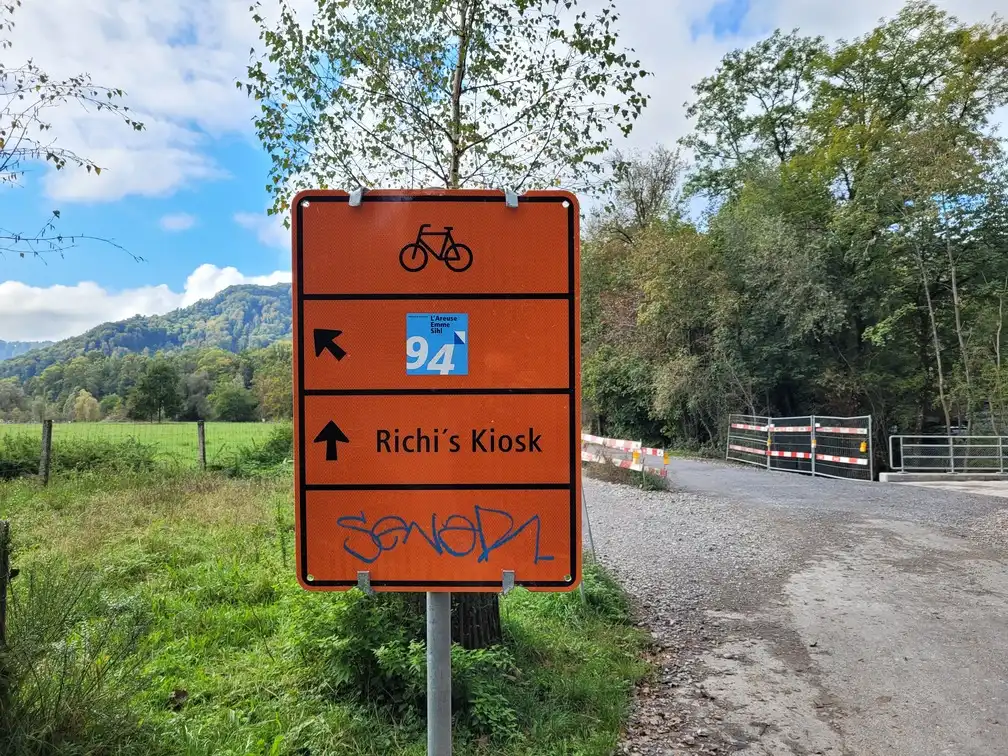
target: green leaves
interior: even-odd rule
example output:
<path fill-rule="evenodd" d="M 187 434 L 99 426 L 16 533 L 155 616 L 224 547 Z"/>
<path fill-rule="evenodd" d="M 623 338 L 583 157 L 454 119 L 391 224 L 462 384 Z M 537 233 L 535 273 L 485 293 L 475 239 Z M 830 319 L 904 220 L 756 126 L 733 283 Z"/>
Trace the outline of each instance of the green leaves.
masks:
<path fill-rule="evenodd" d="M 298 23 L 288 1 L 282 1 L 279 22 L 270 25 L 253 9 L 263 45 L 241 84 L 262 106 L 254 125 L 265 149 L 273 155 L 272 180 L 276 212 L 284 212 L 291 191 L 309 185 L 426 186 L 432 185 L 526 189 L 561 184 L 580 190 L 600 183 L 598 157 L 609 148 L 613 126 L 627 134 L 648 100 L 635 89 L 646 72 L 618 46 L 611 1 L 594 18 L 581 11 L 571 23 L 563 9 L 549 0 L 444 0 L 360 0 L 349 13 L 346 1 L 317 0 L 315 15 L 305 27 Z"/>

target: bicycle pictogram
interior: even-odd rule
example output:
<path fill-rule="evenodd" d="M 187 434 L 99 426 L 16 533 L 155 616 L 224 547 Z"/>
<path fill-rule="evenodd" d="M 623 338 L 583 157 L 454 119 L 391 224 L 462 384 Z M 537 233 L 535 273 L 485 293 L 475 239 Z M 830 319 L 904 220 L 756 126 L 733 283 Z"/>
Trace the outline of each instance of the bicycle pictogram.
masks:
<path fill-rule="evenodd" d="M 471 266 L 473 259 L 471 249 L 466 245 L 455 241 L 452 236 L 453 227 L 447 226 L 441 231 L 429 231 L 431 224 L 423 224 L 418 231 L 416 240 L 404 246 L 399 254 L 399 260 L 402 267 L 411 272 L 417 272 L 423 269 L 427 264 L 430 256 L 442 261 L 451 270 L 457 272 L 465 271 Z M 425 240 L 432 237 L 442 237 L 440 249 L 436 250 Z"/>

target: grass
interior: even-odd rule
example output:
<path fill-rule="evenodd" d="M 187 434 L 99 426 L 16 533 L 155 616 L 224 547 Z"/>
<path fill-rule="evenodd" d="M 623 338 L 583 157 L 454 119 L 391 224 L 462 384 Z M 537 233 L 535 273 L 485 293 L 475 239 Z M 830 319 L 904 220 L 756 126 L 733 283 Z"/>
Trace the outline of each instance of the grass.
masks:
<path fill-rule="evenodd" d="M 196 422 L 169 422 L 157 423 L 135 422 L 53 423 L 53 446 L 55 450 L 62 444 L 93 441 L 104 441 L 116 443 L 132 440 L 154 448 L 156 463 L 176 467 L 198 467 L 198 449 L 197 426 Z M 249 423 L 205 422 L 206 451 L 208 464 L 220 463 L 245 445 L 264 442 L 277 423 Z M 8 424 L 0 424 L 0 449 L 6 436 L 26 436 L 36 439 L 41 444 L 42 424 Z"/>
<path fill-rule="evenodd" d="M 107 707 L 126 707 L 124 718 L 103 714 L 90 729 L 75 720 L 73 737 L 36 753 L 88 753 L 202 755 L 425 754 L 422 708 L 423 647 L 390 637 L 388 623 L 379 623 L 383 651 L 368 658 L 391 682 L 384 697 L 356 697 L 346 681 L 362 673 L 346 657 L 347 628 L 356 627 L 396 597 L 365 597 L 358 592 L 319 594 L 301 590 L 294 579 L 292 485 L 289 476 L 239 478 L 158 468 L 140 473 L 60 475 L 44 490 L 28 478 L 0 482 L 0 516 L 11 519 L 18 592 L 53 564 L 74 565 L 91 577 L 79 620 L 84 625 L 107 623 L 126 610 L 142 620 L 143 633 L 131 648 L 132 682 L 119 680 Z M 601 569 L 587 567 L 584 593 L 548 594 L 515 590 L 501 601 L 507 646 L 494 652 L 460 652 L 455 660 L 457 693 L 465 697 L 456 720 L 456 752 L 465 755 L 545 756 L 607 754 L 615 747 L 635 682 L 649 671 L 639 657 L 644 639 L 630 624 L 622 592 Z M 80 664 L 85 673 L 110 656 L 103 650 L 98 661 Z"/>

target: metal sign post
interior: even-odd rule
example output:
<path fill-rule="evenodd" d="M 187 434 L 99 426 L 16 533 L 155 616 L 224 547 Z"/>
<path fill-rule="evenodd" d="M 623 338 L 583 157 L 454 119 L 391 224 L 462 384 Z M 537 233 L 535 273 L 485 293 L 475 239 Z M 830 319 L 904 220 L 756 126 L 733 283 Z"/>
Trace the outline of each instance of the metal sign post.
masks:
<path fill-rule="evenodd" d="M 427 722 L 428 726 L 427 747 L 427 756 L 450 756 L 452 751 L 451 670 L 451 629 L 450 612 L 451 594 L 428 592 L 426 596 L 426 620 L 427 704 Z"/>

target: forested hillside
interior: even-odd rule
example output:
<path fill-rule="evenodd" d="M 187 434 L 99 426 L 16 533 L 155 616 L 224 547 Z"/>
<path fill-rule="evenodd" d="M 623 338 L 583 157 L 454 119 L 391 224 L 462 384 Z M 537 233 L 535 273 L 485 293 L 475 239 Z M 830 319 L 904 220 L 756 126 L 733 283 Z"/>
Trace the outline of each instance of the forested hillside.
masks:
<path fill-rule="evenodd" d="M 271 286 L 243 285 L 230 287 L 210 298 L 161 316 L 138 316 L 122 321 L 100 325 L 81 335 L 0 363 L 0 378 L 15 377 L 23 382 L 41 375 L 48 366 L 66 363 L 74 358 L 91 353 L 107 356 L 121 356 L 129 354 L 147 354 L 193 347 L 206 348 L 211 347 L 233 352 L 264 347 L 280 339 L 290 338 L 292 305 L 290 284 Z"/>
<path fill-rule="evenodd" d="M 156 355 L 130 354 L 110 356 L 94 351 L 48 367 L 40 375 L 21 382 L 15 377 L 0 379 L 0 421 L 28 422 L 49 419 L 73 421 L 122 420 L 187 420 L 214 419 L 234 421 L 290 419 L 292 410 L 291 341 L 281 341 L 264 348 L 234 353 L 217 348 L 198 349 L 190 348 Z"/>
<path fill-rule="evenodd" d="M 623 166 L 613 208 L 589 224 L 582 254 L 585 399 L 601 432 L 628 438 L 663 439 L 694 445 L 720 443 L 728 413 L 873 415 L 879 442 L 889 430 L 938 430 L 956 424 L 1003 433 L 1008 417 L 1008 371 L 1002 363 L 1008 281 L 1008 164 L 994 118 L 1008 102 L 1008 26 L 1002 21 L 964 27 L 929 3 L 914 2 L 862 39 L 835 42 L 778 32 L 747 50 L 731 52 L 711 75 L 698 83 L 688 111 L 696 129 L 684 142 L 696 163 L 686 167 L 673 152 L 661 150 Z M 683 203 L 691 194 L 709 197 L 713 207 L 699 229 L 682 218 Z"/>
<path fill-rule="evenodd" d="M 6 360 L 21 355 L 31 350 L 49 346 L 54 342 L 40 342 L 10 341 L 0 340 L 0 361 Z"/>

